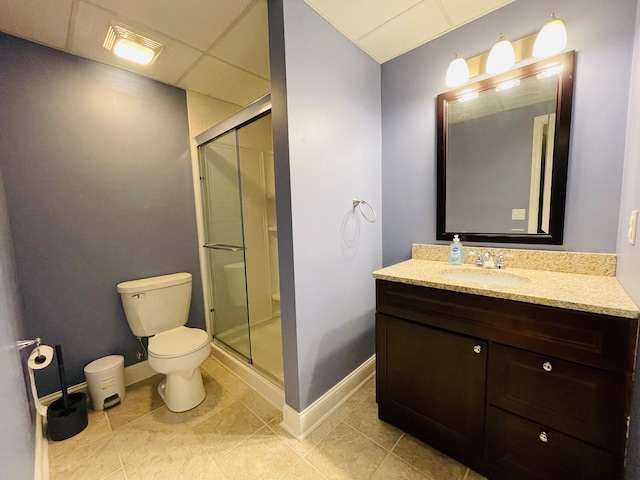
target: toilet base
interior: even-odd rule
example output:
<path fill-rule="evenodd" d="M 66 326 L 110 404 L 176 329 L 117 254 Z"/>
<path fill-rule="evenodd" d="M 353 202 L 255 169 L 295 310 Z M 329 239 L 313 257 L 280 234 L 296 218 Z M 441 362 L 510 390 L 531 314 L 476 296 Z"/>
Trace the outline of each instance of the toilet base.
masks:
<path fill-rule="evenodd" d="M 199 367 L 196 368 L 189 379 L 180 373 L 168 374 L 158 387 L 158 392 L 169 410 L 176 412 L 183 412 L 194 408 L 200 404 L 204 399 L 206 395 Z"/>

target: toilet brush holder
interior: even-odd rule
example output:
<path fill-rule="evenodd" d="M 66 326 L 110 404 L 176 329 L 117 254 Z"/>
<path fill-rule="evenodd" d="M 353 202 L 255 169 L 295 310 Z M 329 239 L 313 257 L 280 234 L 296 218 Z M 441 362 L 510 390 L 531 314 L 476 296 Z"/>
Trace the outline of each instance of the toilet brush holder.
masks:
<path fill-rule="evenodd" d="M 67 385 L 61 348 L 60 344 L 55 346 L 62 394 L 62 398 L 55 401 L 47 408 L 47 428 L 50 439 L 56 441 L 64 440 L 73 436 L 79 433 L 86 428 L 88 424 L 87 405 L 86 394 L 81 392 L 69 394 L 67 390 Z"/>

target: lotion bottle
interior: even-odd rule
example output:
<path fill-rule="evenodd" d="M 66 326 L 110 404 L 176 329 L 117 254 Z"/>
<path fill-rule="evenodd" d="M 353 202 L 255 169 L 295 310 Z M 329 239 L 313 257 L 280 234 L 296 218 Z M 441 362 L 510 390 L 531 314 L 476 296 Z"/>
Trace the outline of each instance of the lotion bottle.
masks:
<path fill-rule="evenodd" d="M 449 263 L 453 265 L 460 265 L 464 264 L 464 257 L 463 248 L 462 244 L 459 239 L 459 235 L 455 234 L 453 240 L 451 244 L 449 256 Z"/>

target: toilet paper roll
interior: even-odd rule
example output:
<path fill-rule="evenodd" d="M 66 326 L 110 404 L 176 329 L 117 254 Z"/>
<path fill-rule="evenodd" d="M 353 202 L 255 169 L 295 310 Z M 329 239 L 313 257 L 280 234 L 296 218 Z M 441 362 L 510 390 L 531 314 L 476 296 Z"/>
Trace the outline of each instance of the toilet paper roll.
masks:
<path fill-rule="evenodd" d="M 53 348 L 47 345 L 40 345 L 39 349 L 35 348 L 31 353 L 28 359 L 28 370 L 31 386 L 32 393 L 36 409 L 37 412 L 45 418 L 47 414 L 47 406 L 43 405 L 39 400 L 33 370 L 38 370 L 46 368 L 52 361 L 54 352 Z M 44 356 L 44 361 L 42 361 L 42 356 Z M 37 358 L 39 362 L 35 362 Z"/>
<path fill-rule="evenodd" d="M 51 346 L 45 345 L 40 345 L 39 348 L 34 349 L 31 353 L 28 359 L 28 367 L 33 370 L 37 370 L 45 368 L 52 362 L 54 354 L 54 350 Z M 42 361 L 42 357 L 44 357 L 44 361 Z"/>

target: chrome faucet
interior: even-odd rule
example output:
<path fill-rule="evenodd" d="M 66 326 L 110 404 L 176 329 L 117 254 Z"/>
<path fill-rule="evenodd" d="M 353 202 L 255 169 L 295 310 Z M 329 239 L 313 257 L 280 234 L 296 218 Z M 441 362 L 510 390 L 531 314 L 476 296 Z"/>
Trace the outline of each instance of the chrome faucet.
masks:
<path fill-rule="evenodd" d="M 488 251 L 485 251 L 482 257 L 483 261 L 483 265 L 481 265 L 485 268 L 495 268 L 495 264 L 493 258 L 494 254 L 490 250 L 486 250 Z"/>
<path fill-rule="evenodd" d="M 504 259 L 504 255 L 502 252 L 498 252 L 497 254 L 496 267 L 498 269 L 503 269 L 505 268 Z"/>

